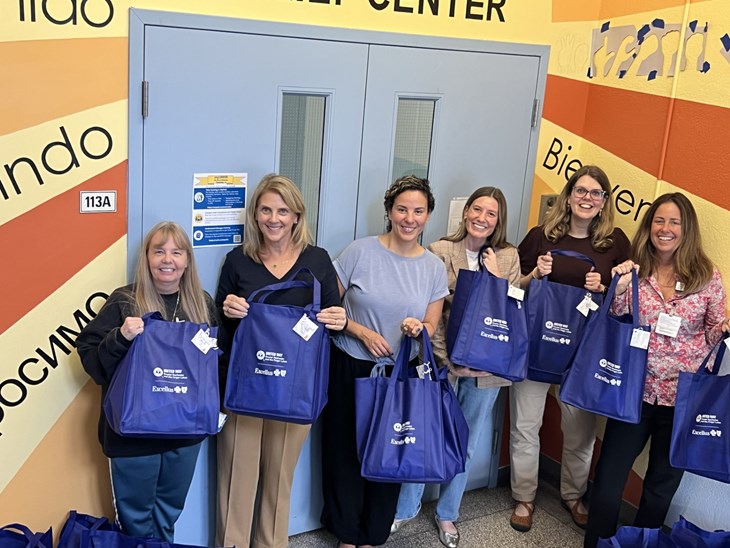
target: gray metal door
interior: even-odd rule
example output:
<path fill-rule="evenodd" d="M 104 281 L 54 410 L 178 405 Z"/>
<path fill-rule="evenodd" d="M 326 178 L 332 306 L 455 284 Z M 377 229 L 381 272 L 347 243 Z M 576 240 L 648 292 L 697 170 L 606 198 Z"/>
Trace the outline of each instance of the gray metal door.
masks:
<path fill-rule="evenodd" d="M 541 94 L 539 87 L 540 56 L 535 55 L 492 53 L 472 51 L 384 46 L 371 46 L 370 54 L 360 176 L 357 236 L 380 233 L 384 228 L 382 197 L 387 186 L 395 177 L 406 174 L 411 167 L 415 172 L 426 170 L 436 197 L 436 209 L 425 229 L 423 241 L 429 243 L 445 235 L 450 198 L 467 196 L 478 187 L 488 185 L 499 187 L 507 198 L 509 218 L 508 236 L 514 243 L 518 238 L 523 206 L 530 193 L 534 161 L 530 156 L 531 140 L 536 142 L 537 132 L 532 125 L 533 104 Z M 417 159 L 404 159 L 411 147 L 398 136 L 397 125 L 409 124 L 413 127 L 404 128 L 417 147 L 431 129 L 429 145 Z M 422 103 L 427 110 L 425 116 L 398 117 L 405 103 Z M 432 125 L 428 126 L 428 117 L 432 112 Z"/>

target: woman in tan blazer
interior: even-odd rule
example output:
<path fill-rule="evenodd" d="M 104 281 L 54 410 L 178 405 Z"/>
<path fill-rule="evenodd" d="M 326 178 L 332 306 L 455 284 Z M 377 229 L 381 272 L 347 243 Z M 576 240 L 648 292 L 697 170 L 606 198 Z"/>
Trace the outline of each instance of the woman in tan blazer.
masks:
<path fill-rule="evenodd" d="M 446 265 L 450 295 L 445 298 L 441 321 L 432 339 L 435 356 L 439 367 L 448 367 L 450 374 L 456 381 L 457 396 L 469 426 L 469 435 L 466 470 L 441 487 L 435 518 L 441 543 L 448 548 L 455 548 L 459 542 L 459 534 L 454 523 L 457 519 L 462 496 L 465 489 L 473 453 L 496 400 L 500 387 L 511 385 L 510 381 L 484 372 L 453 364 L 449 360 L 446 349 L 446 331 L 457 277 L 460 269 L 477 270 L 480 250 L 486 243 L 492 246 L 480 257 L 485 267 L 494 275 L 507 279 L 511 285 L 519 286 L 520 264 L 517 249 L 506 241 L 506 229 L 507 209 L 505 197 L 499 189 L 492 187 L 481 187 L 472 193 L 465 204 L 460 225 L 456 232 L 430 245 L 428 249 L 440 258 Z M 417 515 L 424 488 L 424 484 L 402 484 L 396 516 L 390 532 L 394 532 Z"/>

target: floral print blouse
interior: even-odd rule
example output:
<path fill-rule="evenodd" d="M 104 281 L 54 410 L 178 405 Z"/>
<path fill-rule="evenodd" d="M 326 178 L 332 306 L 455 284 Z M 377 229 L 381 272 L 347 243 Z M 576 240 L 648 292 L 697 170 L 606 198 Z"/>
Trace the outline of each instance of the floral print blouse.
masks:
<path fill-rule="evenodd" d="M 721 337 L 721 324 L 725 317 L 726 295 L 719 270 L 713 269 L 712 278 L 704 288 L 692 294 L 677 293 L 668 300 L 664 299 L 654 275 L 639 280 L 639 306 L 640 324 L 652 326 L 648 349 L 647 372 L 643 399 L 647 403 L 674 407 L 679 372 L 695 372 L 700 366 L 703 359 Z M 654 332 L 661 312 L 681 318 L 681 324 L 676 338 Z M 612 313 L 619 315 L 631 312 L 631 284 L 628 290 L 614 298 L 611 308 Z"/>

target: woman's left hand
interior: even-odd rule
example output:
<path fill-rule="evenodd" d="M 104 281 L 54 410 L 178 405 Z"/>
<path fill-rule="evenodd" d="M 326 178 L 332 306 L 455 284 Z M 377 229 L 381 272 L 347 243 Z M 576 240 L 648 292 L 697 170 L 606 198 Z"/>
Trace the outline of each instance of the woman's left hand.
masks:
<path fill-rule="evenodd" d="M 335 331 L 342 331 L 346 325 L 346 313 L 344 308 L 339 306 L 331 306 L 320 311 L 316 317 L 319 322 L 325 325 L 326 328 Z"/>
<path fill-rule="evenodd" d="M 415 338 L 423 331 L 424 327 L 422 322 L 416 318 L 408 317 L 403 320 L 400 327 L 403 334 L 407 336 Z"/>
<path fill-rule="evenodd" d="M 726 333 L 730 333 L 730 316 L 729 318 L 725 318 L 722 323 L 721 326 L 722 331 Z"/>
<path fill-rule="evenodd" d="M 604 288 L 601 282 L 601 274 L 592 269 L 591 271 L 587 273 L 585 279 L 586 281 L 584 286 L 588 291 L 595 292 L 602 292 Z"/>
<path fill-rule="evenodd" d="M 496 254 L 493 249 L 489 246 L 483 254 L 482 259 L 484 267 L 493 275 L 501 278 L 502 276 L 498 266 L 497 258 Z"/>

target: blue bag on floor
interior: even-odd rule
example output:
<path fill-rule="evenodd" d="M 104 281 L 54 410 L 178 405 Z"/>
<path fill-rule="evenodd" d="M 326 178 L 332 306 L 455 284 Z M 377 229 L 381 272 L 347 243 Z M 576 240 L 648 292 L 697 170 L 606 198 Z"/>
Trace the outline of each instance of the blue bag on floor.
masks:
<path fill-rule="evenodd" d="M 218 380 L 218 350 L 213 346 L 205 352 L 192 341 L 201 336 L 207 343 L 216 338 L 217 328 L 191 322 L 166 322 L 158 312 L 143 315 L 144 331 L 134 339 L 130 348 L 117 367 L 104 400 L 104 410 L 108 423 L 114 431 L 123 436 L 164 438 L 168 437 L 179 438 L 215 434 L 218 430 L 218 422 L 220 407 Z"/>
<path fill-rule="evenodd" d="M 730 375 L 717 376 L 725 354 L 727 334 L 705 358 L 696 373 L 680 372 L 678 382 L 670 450 L 670 465 L 699 475 L 726 483 L 730 483 L 730 403 Z M 716 347 L 717 352 L 711 373 L 706 367 Z"/>
<path fill-rule="evenodd" d="M 442 483 L 463 472 L 467 456 L 468 426 L 455 394 L 449 382 L 446 368 L 437 369 L 428 335 L 424 328 L 422 332 L 422 370 L 430 372 L 423 378 L 409 376 L 408 368 L 412 342 L 409 336 L 403 340 L 390 377 L 377 376 L 355 380 L 356 436 L 362 477 L 374 481 L 385 482 Z"/>
<path fill-rule="evenodd" d="M 590 318 L 571 365 L 565 375 L 559 394 L 561 401 L 587 411 L 629 423 L 638 423 L 640 419 L 646 373 L 647 349 L 631 346 L 634 331 L 650 331 L 650 327 L 639 325 L 638 282 L 636 271 L 632 269 L 632 312 L 621 316 L 614 316 L 608 313 L 620 275 L 615 275 L 608 290 L 606 298 L 599 311 Z"/>
<path fill-rule="evenodd" d="M 302 424 L 310 424 L 315 422 L 327 401 L 330 344 L 328 331 L 315 317 L 321 309 L 321 284 L 308 269 L 304 268 L 296 272 L 289 280 L 261 288 L 250 295 L 248 313 L 241 321 L 234 335 L 226 385 L 224 407 L 238 414 Z M 264 299 L 272 293 L 298 287 L 313 288 L 312 303 L 304 307 L 266 304 Z M 309 274 L 311 281 L 294 280 L 301 273 Z"/>
<path fill-rule="evenodd" d="M 562 382 L 563 376 L 573 357 L 580 341 L 591 310 L 587 307 L 595 308 L 603 303 L 603 296 L 599 293 L 592 293 L 583 288 L 553 282 L 546 276 L 540 279 L 531 279 L 525 304 L 529 339 L 529 353 L 527 378 L 534 381 L 558 384 Z M 596 266 L 592 259 L 579 253 L 565 250 L 551 250 L 551 255 L 564 256 L 582 260 Z M 585 314 L 577 309 L 584 300 Z"/>
<path fill-rule="evenodd" d="M 82 535 L 84 532 L 100 530 L 113 531 L 121 531 L 118 525 L 112 523 L 105 517 L 96 517 L 76 512 L 72 509 L 63 527 L 60 535 L 58 544 L 56 548 L 82 548 Z"/>
<path fill-rule="evenodd" d="M 21 524 L 10 524 L 0 528 L 0 548 L 53 548 L 53 539 L 52 530 L 50 527 L 45 533 L 33 532 L 27 527 Z"/>
<path fill-rule="evenodd" d="M 727 548 L 730 544 L 730 531 L 707 531 L 697 526 L 680 516 L 679 520 L 673 525 L 670 536 L 671 540 L 677 548 Z"/>
<path fill-rule="evenodd" d="M 607 539 L 599 539 L 597 543 L 597 548 L 670 548 L 674 546 L 669 537 L 659 529 L 633 527 L 629 526 L 623 526 L 619 528 L 614 536 Z"/>
<path fill-rule="evenodd" d="M 527 374 L 528 337 L 525 310 L 520 301 L 508 295 L 509 282 L 490 273 L 479 260 L 479 271 L 461 269 L 458 274 L 447 329 L 447 350 L 451 361 L 456 364 L 483 371 L 514 381 L 523 380 Z M 486 248 L 481 248 L 480 257 Z"/>

